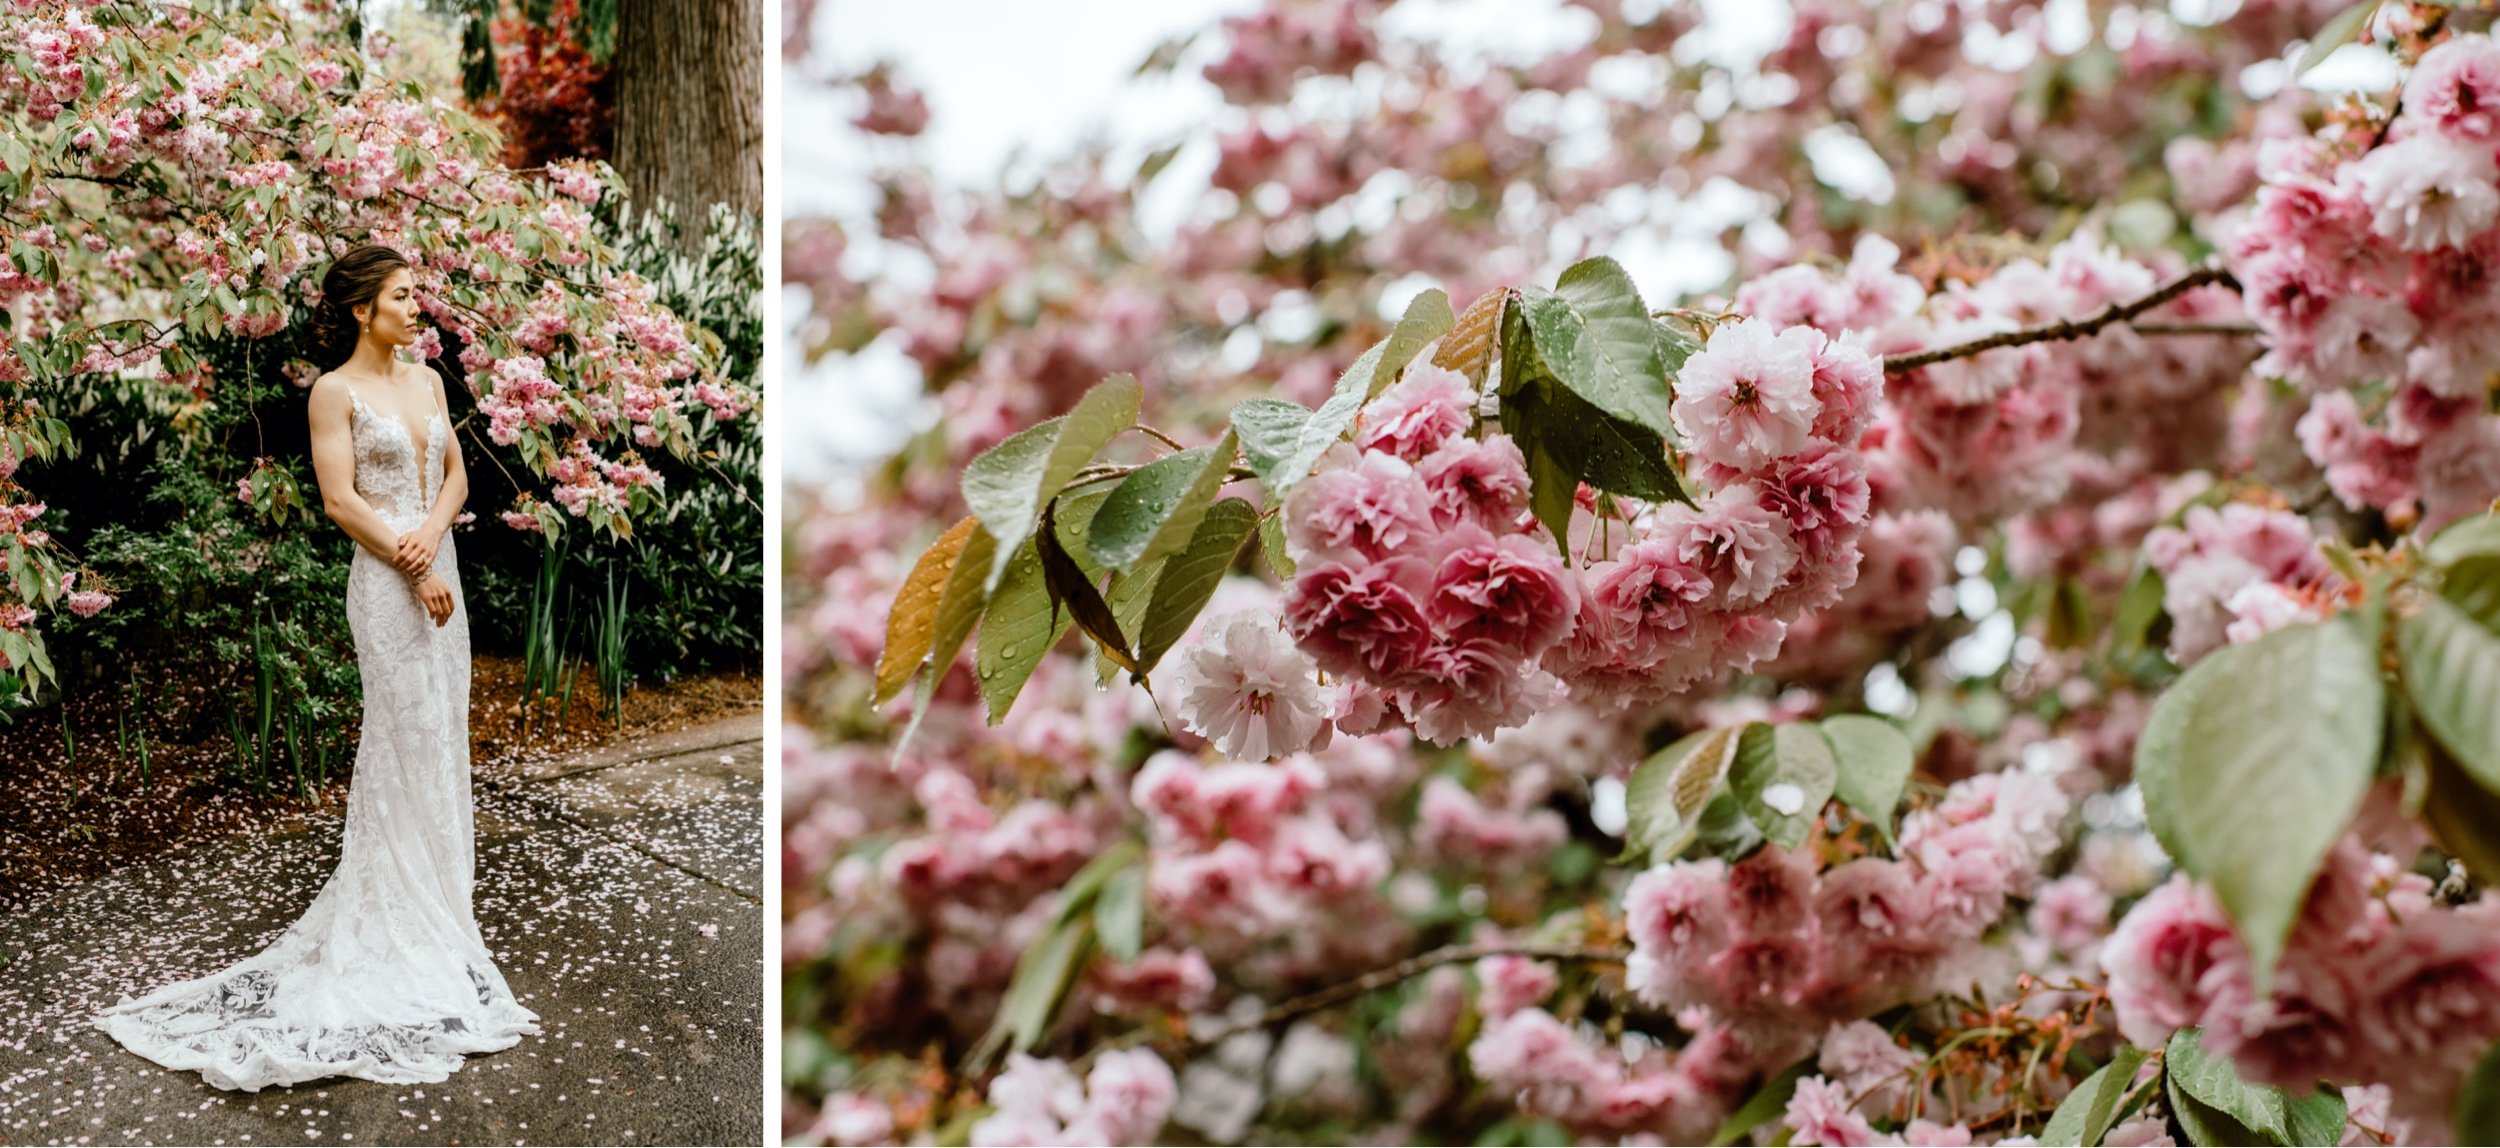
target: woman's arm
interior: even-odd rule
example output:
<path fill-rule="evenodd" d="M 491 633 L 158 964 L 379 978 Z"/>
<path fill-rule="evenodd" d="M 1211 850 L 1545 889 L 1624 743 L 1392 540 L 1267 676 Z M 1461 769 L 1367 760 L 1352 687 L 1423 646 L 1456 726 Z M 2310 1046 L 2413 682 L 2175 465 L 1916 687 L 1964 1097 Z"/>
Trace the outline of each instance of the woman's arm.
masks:
<path fill-rule="evenodd" d="M 355 464 L 351 425 L 351 398 L 346 383 L 327 375 L 316 381 L 310 393 L 309 412 L 314 466 L 325 513 L 362 547 L 388 562 L 396 551 L 399 536 L 355 489 Z"/>

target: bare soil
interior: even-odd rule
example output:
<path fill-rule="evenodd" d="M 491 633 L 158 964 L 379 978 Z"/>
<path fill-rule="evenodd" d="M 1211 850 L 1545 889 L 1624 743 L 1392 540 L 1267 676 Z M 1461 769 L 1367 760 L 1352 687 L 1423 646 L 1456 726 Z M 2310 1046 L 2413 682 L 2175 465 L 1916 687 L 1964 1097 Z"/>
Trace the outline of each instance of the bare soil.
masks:
<path fill-rule="evenodd" d="M 203 725 L 165 713 L 136 712 L 126 699 L 109 689 L 87 691 L 0 729 L 0 912 L 18 909 L 64 888 L 184 843 L 212 835 L 293 831 L 313 813 L 342 807 L 351 771 L 343 762 L 307 795 L 262 792 L 237 773 L 234 745 L 224 733 L 193 741 L 173 740 L 169 731 Z M 513 657 L 481 656 L 474 661 L 470 727 L 473 763 L 482 767 L 505 766 L 577 751 L 605 742 L 665 732 L 763 707 L 762 683 L 758 667 L 698 673 L 663 683 L 637 683 L 624 700 L 622 726 L 607 721 L 589 681 L 578 686 L 568 710 L 550 701 L 533 713 L 524 704 L 522 661 Z M 204 687 L 176 685 L 163 694 L 204 694 Z M 145 741 L 145 771 L 138 747 Z"/>

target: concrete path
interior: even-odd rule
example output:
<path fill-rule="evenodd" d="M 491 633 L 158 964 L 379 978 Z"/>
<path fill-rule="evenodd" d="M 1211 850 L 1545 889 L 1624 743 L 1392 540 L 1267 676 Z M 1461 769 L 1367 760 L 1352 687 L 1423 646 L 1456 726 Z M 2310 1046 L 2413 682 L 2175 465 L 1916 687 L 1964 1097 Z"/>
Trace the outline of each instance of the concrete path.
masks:
<path fill-rule="evenodd" d="M 516 996 L 541 1016 L 542 1033 L 500 1053 L 473 1058 L 444 1084 L 411 1087 L 340 1078 L 254 1094 L 226 1092 L 128 1053 L 88 1021 L 97 1009 L 167 982 L 211 971 L 260 949 L 303 911 L 336 863 L 340 817 L 326 814 L 303 833 L 201 841 L 107 875 L 0 919 L 0 1144 L 758 1144 L 764 1140 L 761 714 L 522 767 L 481 768 L 476 785 L 479 871 L 475 905 L 482 930 Z"/>

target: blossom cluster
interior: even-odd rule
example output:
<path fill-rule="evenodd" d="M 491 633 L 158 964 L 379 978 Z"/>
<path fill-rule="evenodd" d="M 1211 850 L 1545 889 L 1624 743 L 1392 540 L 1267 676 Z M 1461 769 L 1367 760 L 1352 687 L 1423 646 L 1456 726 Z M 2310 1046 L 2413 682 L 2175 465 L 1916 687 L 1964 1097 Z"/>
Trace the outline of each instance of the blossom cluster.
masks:
<path fill-rule="evenodd" d="M 1557 679 L 1535 667 L 1538 659 L 1568 634 L 1580 604 L 1580 587 L 1547 532 L 1527 514 L 1528 481 L 1524 457 L 1506 436 L 1467 437 L 1476 397 L 1465 377 L 1425 364 L 1387 391 L 1367 414 L 1354 445 L 1337 447 L 1287 498 L 1287 547 L 1298 569 L 1283 598 L 1285 625 L 1322 670 L 1363 683 L 1343 704 L 1347 732 L 1365 733 L 1402 719 L 1428 740 L 1444 744 L 1519 724 L 1560 696 Z"/>
<path fill-rule="evenodd" d="M 1809 1020 L 1848 1021 L 1932 992 L 1940 973 L 1948 980 L 2015 898 L 2030 894 L 2048 857 L 2058 848 L 2069 800 L 2053 774 L 1985 773 L 1955 785 L 1935 807 L 1914 812 L 1902 827 L 1900 858 L 1860 857 L 1823 869 L 1812 852 L 1768 846 L 1732 866 L 1716 859 L 1674 862 L 1636 876 L 1625 893 L 1626 927 L 1634 945 L 1627 986 L 1645 1002 L 1669 1009 L 1701 1008 L 1749 1031 L 1769 1034 L 1811 1031 Z"/>
<path fill-rule="evenodd" d="M 1150 1050 L 1123 1050 L 1103 1053 L 1081 1080 L 1065 1062 L 1013 1055 L 1007 1068 L 990 1084 L 989 1098 L 995 1110 L 972 1126 L 970 1143 L 977 1146 L 1132 1144 L 1152 1143 L 1175 1105 L 1177 1086 L 1170 1068 Z"/>
<path fill-rule="evenodd" d="M 2485 102 L 2500 97 L 2500 46 L 2485 34 L 2458 35 L 2424 53 L 2405 79 L 2398 116 L 2383 128 L 2359 125 L 2340 137 L 2287 140 L 2264 153 L 2264 185 L 2230 243 L 2231 263 L 2268 345 L 2259 371 L 2291 380 L 2312 394 L 2298 427 L 2300 444 L 2346 506 L 2382 510 L 2401 523 L 2433 530 L 2500 497 L 2500 421 L 2488 409 L 2490 378 L 2500 359 L 2500 281 L 2491 271 L 2500 249 L 2500 130 Z"/>
<path fill-rule="evenodd" d="M 2265 996 L 2256 993 L 2249 953 L 2209 887 L 2176 877 L 2134 906 L 2110 937 L 2102 956 L 2122 1032 L 2139 1046 L 2158 1047 L 2177 1028 L 2200 1025 L 2203 1047 L 2232 1058 L 2243 1078 L 2304 1093 L 2323 1080 L 2380 1084 L 2389 1089 L 2395 1116 L 2412 1121 L 2420 1142 L 2431 1144 L 2448 1125 L 2463 1076 L 2500 1035 L 2500 902 L 2485 895 L 2458 905 L 2437 895 L 2432 882 L 2348 836 L 2331 854 L 2313 886 Z"/>
<path fill-rule="evenodd" d="M 1831 339 L 1815 328 L 1741 319 L 1719 325 L 1680 372 L 1672 411 L 1692 469 L 1713 487 L 1698 506 L 1663 505 L 1629 523 L 1616 550 L 1582 567 L 1583 594 L 1574 630 L 1545 660 L 1545 667 L 1569 681 L 1574 698 L 1620 706 L 1660 700 L 1726 671 L 1744 671 L 1778 653 L 1788 624 L 1803 612 L 1832 605 L 1857 580 L 1862 534 L 1871 511 L 1866 459 L 1855 447 L 1885 392 L 1881 364 L 1855 342 Z"/>
<path fill-rule="evenodd" d="M 2327 617 L 2351 587 L 2325 562 L 2309 522 L 2287 512 L 2234 502 L 2215 508 L 2199 504 L 2188 508 L 2179 527 L 2159 526 L 2145 538 L 2144 551 L 2149 563 L 2164 576 L 2164 610 L 2172 621 L 2170 653 L 2183 666 L 2226 643 L 2246 642 L 2292 622 Z"/>

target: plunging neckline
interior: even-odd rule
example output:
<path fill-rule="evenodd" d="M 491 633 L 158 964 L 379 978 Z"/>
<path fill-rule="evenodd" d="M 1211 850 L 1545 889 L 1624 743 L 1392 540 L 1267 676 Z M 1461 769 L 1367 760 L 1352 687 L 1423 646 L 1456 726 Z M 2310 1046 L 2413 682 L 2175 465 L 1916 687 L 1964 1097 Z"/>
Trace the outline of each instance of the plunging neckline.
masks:
<path fill-rule="evenodd" d="M 437 410 L 429 410 L 424 431 L 428 441 L 421 447 L 413 439 L 417 432 L 400 411 L 376 408 L 364 398 L 354 384 L 341 376 L 341 381 L 346 384 L 355 403 L 370 412 L 397 421 L 404 436 L 408 437 L 419 474 L 420 484 L 420 497 L 424 497 L 427 477 L 424 472 L 429 458 L 433 435 L 432 424 L 441 413 Z"/>

